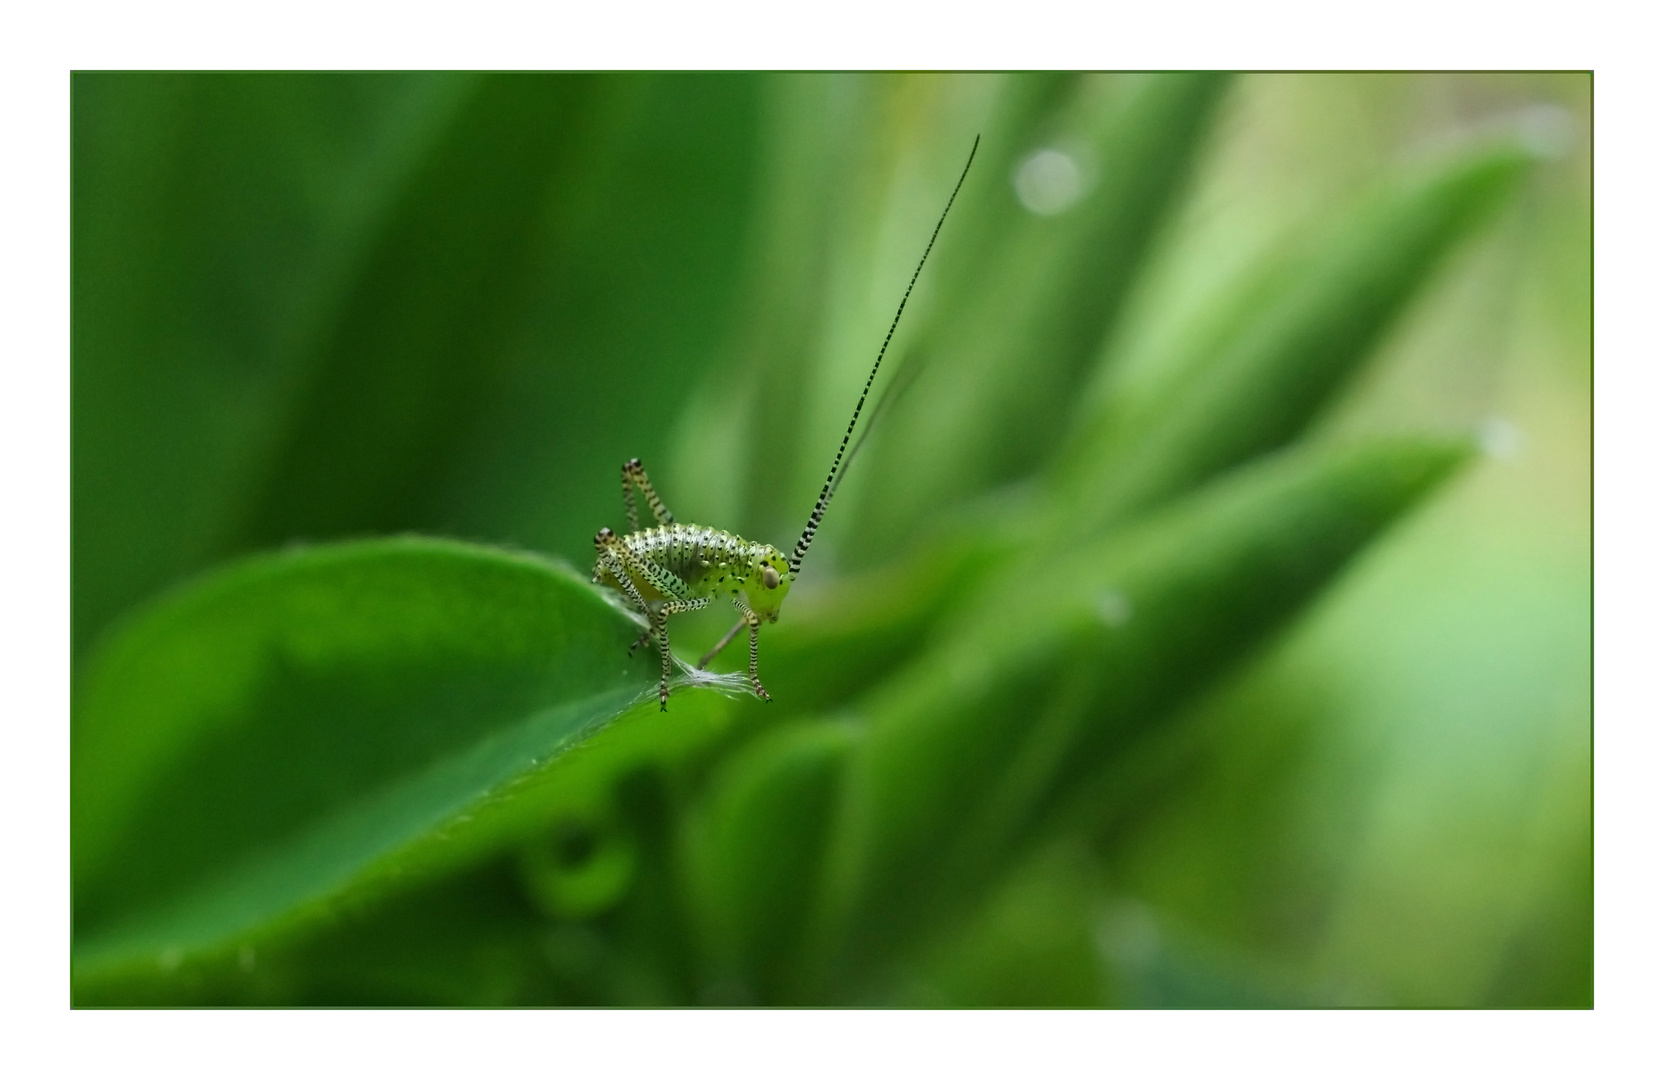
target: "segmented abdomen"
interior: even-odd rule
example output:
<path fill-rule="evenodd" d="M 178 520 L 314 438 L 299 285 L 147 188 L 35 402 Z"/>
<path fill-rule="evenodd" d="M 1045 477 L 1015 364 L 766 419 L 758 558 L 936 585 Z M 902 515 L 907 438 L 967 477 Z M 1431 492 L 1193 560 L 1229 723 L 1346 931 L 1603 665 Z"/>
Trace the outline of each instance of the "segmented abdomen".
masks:
<path fill-rule="evenodd" d="M 760 546 L 724 531 L 702 526 L 677 523 L 671 526 L 646 529 L 624 536 L 621 541 L 635 555 L 669 571 L 684 582 L 691 584 L 715 572 L 719 577 L 724 572 L 745 567 L 754 556 L 753 549 Z"/>

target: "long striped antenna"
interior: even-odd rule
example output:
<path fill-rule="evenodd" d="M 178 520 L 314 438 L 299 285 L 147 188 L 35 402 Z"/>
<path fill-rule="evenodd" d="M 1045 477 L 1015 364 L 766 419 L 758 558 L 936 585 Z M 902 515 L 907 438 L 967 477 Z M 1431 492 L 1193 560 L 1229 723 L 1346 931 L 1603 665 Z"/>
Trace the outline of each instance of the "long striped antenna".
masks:
<path fill-rule="evenodd" d="M 913 274 L 874 363 L 815 506 L 789 560 L 789 575 L 793 580 L 798 576 L 802 562 L 814 538 L 841 477 L 840 469 L 850 439 L 906 304 L 973 161 L 980 139 L 978 135 L 960 176 Z"/>

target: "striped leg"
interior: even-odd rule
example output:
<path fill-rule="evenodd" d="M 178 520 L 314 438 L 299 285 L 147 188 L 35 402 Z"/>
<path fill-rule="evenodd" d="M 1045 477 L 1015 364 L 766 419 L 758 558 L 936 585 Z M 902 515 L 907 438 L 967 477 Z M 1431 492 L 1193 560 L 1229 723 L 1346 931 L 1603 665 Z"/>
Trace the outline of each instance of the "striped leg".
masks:
<path fill-rule="evenodd" d="M 620 549 L 616 546 L 610 529 L 603 529 L 596 539 L 598 559 L 592 580 L 599 582 L 601 571 L 605 570 L 615 578 L 621 590 L 642 614 L 650 614 L 652 610 L 635 585 L 627 569 L 627 559 L 622 557 Z"/>
<path fill-rule="evenodd" d="M 633 488 L 639 488 L 659 525 L 666 526 L 674 524 L 674 519 L 655 491 L 639 459 L 632 458 L 624 464 L 622 471 L 622 488 L 631 533 L 639 531 L 639 521 Z"/>
<path fill-rule="evenodd" d="M 758 673 L 758 642 L 760 619 L 739 597 L 734 597 L 733 602 L 742 613 L 743 623 L 749 627 L 749 663 L 748 674 L 756 695 L 766 701 L 772 699 L 761 683 Z"/>
<path fill-rule="evenodd" d="M 699 610 L 707 606 L 709 602 L 708 596 L 689 600 L 677 600 L 667 602 L 658 609 L 656 620 L 656 630 L 661 658 L 661 680 L 659 690 L 661 712 L 667 711 L 667 701 L 669 694 L 669 680 L 672 667 L 672 659 L 668 643 L 667 624 L 670 615 Z"/>
<path fill-rule="evenodd" d="M 671 655 L 668 640 L 667 628 L 668 618 L 661 610 L 653 616 L 653 631 L 656 636 L 658 649 L 661 657 L 661 678 L 658 691 L 661 712 L 667 711 L 667 702 L 669 694 L 669 682 L 672 665 Z"/>
<path fill-rule="evenodd" d="M 602 529 L 594 541 L 599 554 L 592 579 L 598 583 L 603 569 L 613 576 L 626 596 L 640 612 L 652 618 L 653 610 L 639 592 L 627 568 L 627 564 L 634 561 L 617 541 L 610 529 Z M 628 655 L 647 642 L 655 633 L 651 622 L 649 628 L 643 632 L 629 648 Z"/>
<path fill-rule="evenodd" d="M 697 599 L 672 601 L 663 605 L 660 610 L 664 616 L 700 610 L 706 607 L 710 601 L 710 597 L 702 597 Z M 633 654 L 635 649 L 646 643 L 653 635 L 653 631 L 650 627 L 636 641 L 630 648 L 629 652 Z"/>
<path fill-rule="evenodd" d="M 694 597 L 687 594 L 687 586 L 668 572 L 641 559 L 606 527 L 597 533 L 594 541 L 598 554 L 593 580 L 599 582 L 603 572 L 612 576 L 627 597 L 649 620 L 649 629 L 628 649 L 631 654 L 650 638 L 656 638 L 661 658 L 661 678 L 659 692 L 661 711 L 666 711 L 672 660 L 668 642 L 667 623 L 670 615 L 705 608 L 709 603 L 709 597 Z M 661 593 L 681 592 L 672 598 L 651 603 L 645 599 L 635 581 L 637 577 L 650 584 Z"/>

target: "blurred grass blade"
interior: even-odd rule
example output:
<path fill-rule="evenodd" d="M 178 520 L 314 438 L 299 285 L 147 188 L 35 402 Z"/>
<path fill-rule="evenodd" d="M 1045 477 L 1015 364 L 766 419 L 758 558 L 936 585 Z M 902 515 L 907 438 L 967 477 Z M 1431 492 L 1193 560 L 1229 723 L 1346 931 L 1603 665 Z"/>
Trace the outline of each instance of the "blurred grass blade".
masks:
<path fill-rule="evenodd" d="M 865 701 L 871 727 L 852 763 L 830 851 L 815 963 L 854 965 L 828 974 L 841 987 L 899 945 L 925 918 L 965 901 L 1061 793 L 1287 623 L 1363 547 L 1466 457 L 1467 444 L 1405 440 L 1284 456 L 1235 474 L 1129 533 L 1043 556 L 990 582 L 934 647 Z"/>
<path fill-rule="evenodd" d="M 572 172 L 597 86 L 589 76 L 494 75 L 484 79 L 458 111 L 368 255 L 274 449 L 269 473 L 254 494 L 236 547 L 259 547 L 298 537 L 325 538 L 355 532 L 406 528 L 445 462 L 498 385 L 505 340 L 527 303 L 552 189 L 560 177 Z"/>
<path fill-rule="evenodd" d="M 912 1007 L 993 1008 L 1100 1008 L 1118 1003 L 1098 945 L 1107 900 L 1102 871 L 1079 843 L 1054 845 L 1012 869 L 964 924 L 946 924 L 909 966 L 909 977 L 896 986 L 885 1003 Z"/>
<path fill-rule="evenodd" d="M 997 190 L 1012 221 L 998 243 L 977 249 L 982 265 L 958 272 L 959 288 L 936 304 L 937 317 L 905 362 L 925 368 L 875 444 L 871 467 L 888 477 L 861 509 L 865 547 L 877 552 L 904 541 L 925 518 L 989 486 L 1021 476 L 1041 462 L 1055 444 L 1055 417 L 1062 415 L 1115 315 L 1166 212 L 1181 192 L 1228 79 L 1213 73 L 1151 76 L 1123 102 L 1096 81 L 1080 86 L 1078 96 L 1030 137 L 1040 142 L 1003 147 L 1006 157 L 991 156 L 976 184 Z M 1047 147 L 1053 155 L 1069 155 L 1083 190 L 1078 203 L 1024 210 L 1011 192 L 1013 170 L 1024 169 L 1028 154 Z M 946 232 L 978 223 L 950 222 Z M 944 243 L 944 261 L 956 249 Z"/>
<path fill-rule="evenodd" d="M 1110 395 L 1087 416 L 1081 430 L 1055 462 L 1052 479 L 1059 504 L 1068 506 L 1069 528 L 1083 535 L 1191 488 L 1224 469 L 1285 444 L 1301 432 L 1408 305 L 1448 251 L 1478 227 L 1515 187 L 1533 159 L 1523 147 L 1509 145 L 1468 155 L 1419 178 L 1398 183 L 1356 206 L 1307 258 L 1276 258 L 1196 336 L 1196 355 L 1183 359 L 1168 391 L 1134 403 Z"/>
<path fill-rule="evenodd" d="M 755 741 L 725 764 L 710 785 L 708 799 L 692 819 L 686 835 L 688 892 L 701 925 L 708 981 L 724 988 L 725 996 L 736 1001 L 790 1001 L 794 973 L 788 967 L 803 920 L 812 906 L 813 890 L 846 761 L 862 732 L 847 723 L 813 721 L 784 726 Z"/>
<path fill-rule="evenodd" d="M 172 595 L 125 626 L 93 659 L 75 698 L 79 721 L 72 760 L 72 841 L 75 878 L 75 969 L 78 980 L 137 973 L 160 977 L 181 958 L 227 948 L 280 925 L 294 927 L 389 876 L 471 856 L 513 800 L 504 793 L 533 787 L 564 751 L 625 711 L 652 683 L 651 661 L 624 656 L 639 628 L 572 572 L 537 559 L 449 542 L 403 539 L 326 547 L 248 560 Z"/>
<path fill-rule="evenodd" d="M 859 199 L 865 165 L 859 133 L 874 124 L 876 75 L 858 75 L 839 80 L 822 74 L 797 73 L 771 75 L 761 105 L 757 206 L 750 211 L 747 278 L 738 283 L 742 297 L 732 342 L 699 383 L 684 386 L 677 432 L 666 474 L 682 505 L 696 508 L 701 517 L 748 536 L 768 536 L 761 506 L 773 510 L 797 449 L 802 406 L 810 385 L 815 339 L 821 330 L 831 268 L 824 252 L 848 231 L 851 203 Z M 754 453 L 755 446 L 770 447 L 769 454 Z"/>
<path fill-rule="evenodd" d="M 1514 186 L 1531 159 L 1521 148 L 1506 147 L 1468 156 L 1415 182 L 1404 182 L 1358 205 L 1307 258 L 1276 257 L 1233 293 L 1191 339 L 1191 350 L 1164 394 L 1114 395 L 1095 409 L 1081 431 L 1056 457 L 1048 485 L 1014 507 L 991 504 L 938 523 L 925 553 L 834 592 L 779 633 L 782 680 L 796 680 L 798 652 L 812 645 L 818 659 L 802 680 L 803 700 L 825 708 L 845 699 L 846 690 L 906 659 L 957 586 L 1019 550 L 1038 534 L 1088 535 L 1146 506 L 1189 489 L 1225 467 L 1280 446 L 1299 434 L 1367 356 L 1372 345 L 1414 296 L 1446 251 L 1475 229 Z M 1036 515 L 1051 514 L 1052 527 L 1036 527 Z"/>

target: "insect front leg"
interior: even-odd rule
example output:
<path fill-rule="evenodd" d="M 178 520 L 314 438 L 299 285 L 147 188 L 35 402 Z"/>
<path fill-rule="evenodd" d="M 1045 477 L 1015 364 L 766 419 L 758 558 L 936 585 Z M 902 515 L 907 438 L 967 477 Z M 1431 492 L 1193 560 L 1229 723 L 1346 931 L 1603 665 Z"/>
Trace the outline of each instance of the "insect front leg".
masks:
<path fill-rule="evenodd" d="M 749 626 L 749 663 L 748 674 L 756 695 L 765 701 L 772 699 L 761 683 L 758 673 L 758 645 L 760 618 L 737 595 L 732 601 L 742 614 L 742 624 Z"/>
<path fill-rule="evenodd" d="M 656 638 L 661 660 L 661 678 L 659 689 L 661 711 L 666 711 L 671 667 L 671 656 L 668 643 L 667 624 L 670 608 L 679 606 L 680 602 L 652 605 L 645 601 L 634 584 L 623 560 L 614 552 L 605 552 L 602 561 L 623 587 L 627 595 L 648 618 L 649 626 L 629 648 L 627 655 L 633 655 L 634 651 L 651 638 Z"/>
<path fill-rule="evenodd" d="M 640 613 L 651 615 L 652 609 L 638 590 L 627 569 L 628 563 L 632 561 L 619 546 L 610 529 L 604 529 L 597 535 L 596 544 L 598 552 L 598 568 L 606 570 L 616 579 L 620 588 Z M 599 572 L 595 577 L 599 581 Z"/>
<path fill-rule="evenodd" d="M 639 531 L 640 527 L 633 488 L 639 488 L 659 525 L 668 526 L 674 524 L 674 519 L 654 489 L 639 459 L 632 458 L 622 467 L 622 485 L 627 516 L 631 533 Z"/>
<path fill-rule="evenodd" d="M 649 617 L 650 625 L 628 649 L 627 655 L 633 655 L 634 651 L 648 641 L 655 634 L 651 622 L 654 611 L 638 590 L 628 570 L 628 565 L 635 561 L 619 545 L 610 529 L 603 529 L 597 535 L 595 543 L 599 554 L 595 580 L 600 581 L 600 570 L 605 570 L 613 576 L 626 596 L 639 612 Z"/>

